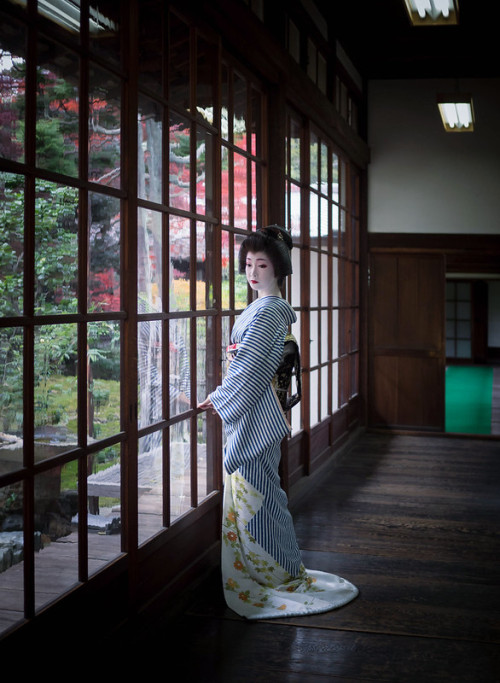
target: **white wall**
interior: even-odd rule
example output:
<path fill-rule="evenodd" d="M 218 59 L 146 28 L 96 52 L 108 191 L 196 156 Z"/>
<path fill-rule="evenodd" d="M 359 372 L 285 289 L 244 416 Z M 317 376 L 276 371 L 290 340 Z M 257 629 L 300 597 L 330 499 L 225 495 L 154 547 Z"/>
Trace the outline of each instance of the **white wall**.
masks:
<path fill-rule="evenodd" d="M 446 133 L 442 125 L 436 102 L 436 93 L 451 92 L 457 87 L 454 81 L 435 79 L 419 80 L 394 80 L 370 81 L 368 89 L 368 141 L 371 152 L 371 161 L 368 170 L 368 232 L 500 234 L 500 79 L 463 80 L 459 82 L 459 91 L 472 93 L 476 119 L 476 130 L 471 133 Z"/>

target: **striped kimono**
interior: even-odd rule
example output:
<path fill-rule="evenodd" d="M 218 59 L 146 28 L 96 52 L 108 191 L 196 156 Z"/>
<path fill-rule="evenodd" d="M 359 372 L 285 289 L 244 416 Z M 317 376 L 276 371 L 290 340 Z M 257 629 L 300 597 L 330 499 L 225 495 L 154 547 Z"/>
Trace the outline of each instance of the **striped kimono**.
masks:
<path fill-rule="evenodd" d="M 327 611 L 347 603 L 357 595 L 357 588 L 342 578 L 322 572 L 306 570 L 302 562 L 285 493 L 281 488 L 278 471 L 281 441 L 291 430 L 271 383 L 282 354 L 284 338 L 289 325 L 297 320 L 295 313 L 286 300 L 276 296 L 266 296 L 257 299 L 246 308 L 233 327 L 231 341 L 239 347 L 222 384 L 209 395 L 213 405 L 223 421 L 226 435 L 224 462 L 225 470 L 222 541 L 222 575 L 226 602 L 236 613 L 249 619 L 295 616 Z"/>

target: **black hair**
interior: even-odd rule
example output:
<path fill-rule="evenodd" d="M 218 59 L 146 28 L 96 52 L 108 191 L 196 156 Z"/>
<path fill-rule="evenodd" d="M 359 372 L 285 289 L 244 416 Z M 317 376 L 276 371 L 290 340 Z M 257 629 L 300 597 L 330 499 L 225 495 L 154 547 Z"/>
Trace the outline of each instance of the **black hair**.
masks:
<path fill-rule="evenodd" d="M 292 243 L 291 237 L 281 228 L 277 226 L 268 226 L 270 227 L 258 230 L 244 239 L 239 251 L 239 273 L 245 273 L 247 253 L 251 253 L 264 252 L 272 263 L 278 286 L 282 286 L 286 276 L 292 273 L 290 254 Z"/>

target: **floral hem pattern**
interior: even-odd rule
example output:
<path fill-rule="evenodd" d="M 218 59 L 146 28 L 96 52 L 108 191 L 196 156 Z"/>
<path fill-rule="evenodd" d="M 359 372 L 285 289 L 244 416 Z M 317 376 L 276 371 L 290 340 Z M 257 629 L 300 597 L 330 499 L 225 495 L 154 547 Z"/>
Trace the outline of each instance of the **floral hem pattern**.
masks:
<path fill-rule="evenodd" d="M 222 576 L 225 599 L 228 606 L 238 614 L 248 619 L 264 619 L 297 616 L 325 612 L 345 605 L 357 596 L 359 590 L 348 581 L 333 574 L 307 569 L 301 563 L 298 575 L 293 576 L 287 571 L 258 543 L 249 530 L 249 524 L 264 504 L 264 496 L 245 479 L 241 472 L 237 471 L 231 475 L 227 474 L 225 479 L 222 539 Z"/>

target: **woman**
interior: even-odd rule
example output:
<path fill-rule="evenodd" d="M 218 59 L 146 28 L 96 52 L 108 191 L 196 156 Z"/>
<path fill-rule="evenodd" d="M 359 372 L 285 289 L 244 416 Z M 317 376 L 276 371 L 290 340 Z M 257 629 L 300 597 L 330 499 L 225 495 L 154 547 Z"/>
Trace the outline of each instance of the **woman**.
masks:
<path fill-rule="evenodd" d="M 322 572 L 306 570 L 302 562 L 285 493 L 281 488 L 278 470 L 281 440 L 291 431 L 272 384 L 272 380 L 280 361 L 285 336 L 289 325 L 296 321 L 295 313 L 287 301 L 282 298 L 280 289 L 286 275 L 292 274 L 291 257 L 292 239 L 285 230 L 277 226 L 268 226 L 257 231 L 243 241 L 239 255 L 240 272 L 245 272 L 250 287 L 257 293 L 257 297 L 235 322 L 228 351 L 232 356 L 225 379 L 198 407 L 203 410 L 211 409 L 222 418 L 225 429 L 224 467 L 225 471 L 222 542 L 222 569 L 224 592 L 227 604 L 239 615 L 252 619 L 302 615 L 326 611 L 344 605 L 358 594 L 357 588 L 342 578 Z"/>

